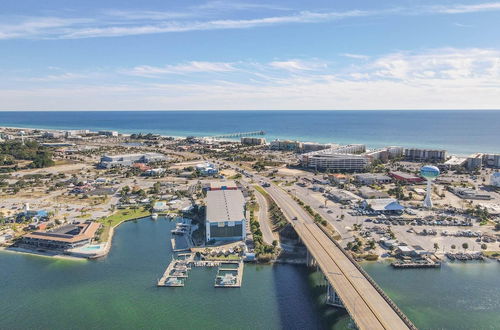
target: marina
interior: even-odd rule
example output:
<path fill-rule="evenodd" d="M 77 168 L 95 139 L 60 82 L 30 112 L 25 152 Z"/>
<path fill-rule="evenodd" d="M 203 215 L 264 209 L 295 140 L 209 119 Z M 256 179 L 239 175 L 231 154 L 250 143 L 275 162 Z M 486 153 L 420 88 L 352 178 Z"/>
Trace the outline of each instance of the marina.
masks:
<path fill-rule="evenodd" d="M 192 267 L 218 267 L 217 273 L 214 286 L 218 288 L 237 288 L 241 287 L 242 283 L 244 265 L 243 261 L 231 262 L 212 261 L 200 260 L 195 260 L 195 253 L 184 253 L 182 254 L 178 254 L 176 259 L 172 255 L 172 260 L 167 267 L 161 278 L 157 282 L 157 287 L 183 287 Z"/>
<path fill-rule="evenodd" d="M 244 263 L 241 261 L 237 262 L 231 263 L 223 263 L 219 266 L 216 277 L 214 286 L 217 288 L 237 288 L 241 287 L 242 283 Z"/>

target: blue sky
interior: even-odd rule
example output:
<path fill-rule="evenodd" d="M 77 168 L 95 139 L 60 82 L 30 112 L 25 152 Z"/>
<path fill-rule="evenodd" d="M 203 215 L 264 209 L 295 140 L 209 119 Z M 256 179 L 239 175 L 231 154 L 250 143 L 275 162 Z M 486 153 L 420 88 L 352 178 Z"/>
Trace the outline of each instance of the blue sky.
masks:
<path fill-rule="evenodd" d="M 500 2 L 471 1 L 242 1 L 125 1 L 16 0 L 0 2 L 0 110 L 74 110 L 267 109 L 500 109 Z"/>

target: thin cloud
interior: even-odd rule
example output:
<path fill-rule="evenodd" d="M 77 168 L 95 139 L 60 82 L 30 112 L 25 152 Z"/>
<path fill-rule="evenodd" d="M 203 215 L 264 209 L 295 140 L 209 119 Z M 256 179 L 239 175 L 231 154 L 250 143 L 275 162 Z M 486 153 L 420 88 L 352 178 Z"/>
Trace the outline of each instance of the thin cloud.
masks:
<path fill-rule="evenodd" d="M 178 12 L 162 11 L 130 11 L 110 10 L 91 18 L 28 17 L 13 17 L 10 24 L 6 23 L 0 25 L 0 39 L 29 38 L 66 39 L 112 37 L 165 33 L 174 33 L 194 31 L 233 29 L 243 29 L 288 24 L 296 24 L 319 23 L 361 17 L 397 15 L 462 14 L 500 10 L 500 2 L 489 2 L 472 5 L 427 6 L 415 8 L 404 8 L 400 7 L 376 10 L 320 11 L 303 11 L 287 15 L 280 15 L 264 17 L 237 19 L 224 18 L 204 20 L 203 10 L 186 9 Z M 264 9 L 267 5 L 247 3 L 233 3 L 216 1 L 204 5 L 215 8 L 225 6 L 229 10 L 221 12 L 227 14 L 233 11 L 254 8 Z M 197 20 L 193 20 L 196 16 Z"/>
<path fill-rule="evenodd" d="M 488 3 L 483 3 L 471 5 L 467 5 L 459 4 L 445 7 L 443 6 L 435 6 L 435 12 L 439 13 L 450 14 L 456 14 L 471 13 L 489 11 L 496 11 L 500 10 L 500 2 L 490 2 Z"/>
<path fill-rule="evenodd" d="M 310 61 L 308 62 L 300 60 L 289 60 L 285 61 L 274 61 L 269 63 L 270 66 L 274 68 L 290 71 L 312 71 L 326 68 L 327 64 L 314 61 L 315 62 Z"/>
<path fill-rule="evenodd" d="M 123 71 L 123 73 L 138 76 L 150 77 L 155 76 L 171 74 L 180 74 L 201 73 L 210 72 L 208 73 L 225 72 L 229 72 L 237 70 L 232 63 L 216 62 L 192 61 L 191 62 L 180 64 L 163 66 L 163 67 L 143 65 L 137 66 L 130 70 Z"/>
<path fill-rule="evenodd" d="M 348 53 L 344 53 L 340 55 L 349 58 L 363 60 L 367 60 L 369 57 L 370 56 L 359 54 Z"/>

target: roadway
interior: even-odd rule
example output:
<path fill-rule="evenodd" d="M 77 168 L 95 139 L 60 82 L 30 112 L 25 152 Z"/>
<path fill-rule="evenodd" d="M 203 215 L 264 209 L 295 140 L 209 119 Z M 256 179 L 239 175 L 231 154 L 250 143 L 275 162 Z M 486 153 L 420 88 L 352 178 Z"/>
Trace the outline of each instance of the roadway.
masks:
<path fill-rule="evenodd" d="M 273 241 L 276 239 L 272 231 L 271 226 L 270 220 L 268 216 L 268 211 L 269 207 L 266 199 L 260 192 L 255 189 L 255 193 L 254 194 L 257 200 L 259 207 L 258 215 L 257 216 L 261 231 L 263 235 L 262 237 L 264 242 L 267 244 L 272 245 Z"/>
<path fill-rule="evenodd" d="M 294 227 L 297 233 L 340 298 L 357 326 L 361 329 L 410 329 L 402 319 L 348 257 L 344 253 L 313 221 L 309 214 L 305 211 L 281 188 L 271 185 L 266 190 L 281 208 Z"/>

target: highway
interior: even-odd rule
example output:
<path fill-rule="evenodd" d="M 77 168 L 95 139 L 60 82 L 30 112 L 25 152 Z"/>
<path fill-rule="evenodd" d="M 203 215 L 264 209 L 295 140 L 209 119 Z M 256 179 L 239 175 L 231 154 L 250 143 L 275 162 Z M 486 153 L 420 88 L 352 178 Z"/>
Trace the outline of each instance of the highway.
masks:
<path fill-rule="evenodd" d="M 340 298 L 359 329 L 410 329 L 415 327 L 411 324 L 407 325 L 404 321 L 366 277 L 335 243 L 315 224 L 309 214 L 305 211 L 281 188 L 272 185 L 265 189 L 282 209 L 285 215 L 294 227 L 297 233 Z"/>

